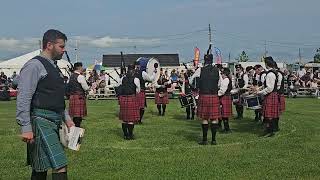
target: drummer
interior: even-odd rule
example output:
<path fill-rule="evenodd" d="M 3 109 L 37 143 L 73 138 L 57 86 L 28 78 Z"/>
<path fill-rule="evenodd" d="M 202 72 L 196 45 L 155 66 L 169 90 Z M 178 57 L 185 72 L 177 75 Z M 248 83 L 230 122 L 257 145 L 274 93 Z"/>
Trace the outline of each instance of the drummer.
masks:
<path fill-rule="evenodd" d="M 232 83 L 230 75 L 230 69 L 228 68 L 223 68 L 223 69 L 221 72 L 222 79 L 220 87 L 218 93 L 219 98 L 221 107 L 221 115 L 224 126 L 224 128 L 223 132 L 228 133 L 230 133 L 229 121 L 229 117 L 233 116 L 232 115 L 232 102 L 231 93 L 230 93 L 232 89 Z"/>
<path fill-rule="evenodd" d="M 155 93 L 155 104 L 157 104 L 157 108 L 159 113 L 159 116 L 164 116 L 165 114 L 166 109 L 166 105 L 169 104 L 168 94 L 167 89 L 170 85 L 171 87 L 171 82 L 164 73 L 162 68 L 160 68 L 160 76 L 156 84 L 155 85 L 156 90 Z"/>
<path fill-rule="evenodd" d="M 265 76 L 266 74 L 263 67 L 259 64 L 258 64 L 254 66 L 255 71 L 253 85 L 253 90 L 256 89 L 261 89 L 264 82 Z M 255 121 L 257 122 L 262 120 L 262 110 L 260 109 L 256 109 L 255 112 Z"/>
<path fill-rule="evenodd" d="M 265 57 L 265 62 L 268 72 L 267 72 L 264 84 L 264 89 L 260 91 L 257 92 L 257 94 L 261 94 L 265 96 L 263 104 L 263 115 L 265 119 L 265 134 L 264 132 L 263 136 L 271 137 L 274 136 L 275 126 L 275 122 L 278 117 L 279 119 L 279 113 L 280 115 L 279 108 L 279 99 L 277 85 L 278 79 L 278 75 L 277 77 L 278 72 L 275 69 L 275 63 L 272 57 Z"/>
<path fill-rule="evenodd" d="M 183 77 L 184 75 L 182 86 L 181 88 L 182 96 L 186 95 L 190 95 L 191 93 L 193 96 L 193 89 L 189 82 L 189 77 L 191 77 L 192 73 L 192 71 L 190 70 L 186 70 L 188 71 L 183 74 Z M 192 119 L 193 121 L 195 114 L 195 104 L 191 104 L 186 107 L 187 120 Z M 191 118 L 190 115 L 190 111 L 191 113 Z"/>
<path fill-rule="evenodd" d="M 137 100 L 139 105 L 140 113 L 140 119 L 137 123 L 142 124 L 142 119 L 145 111 L 145 107 L 147 107 L 146 97 L 145 93 L 146 89 L 146 85 L 145 87 L 146 82 L 151 82 L 155 81 L 157 72 L 157 68 L 154 69 L 153 74 L 149 75 L 146 71 L 146 69 L 145 67 L 141 67 L 140 63 L 137 60 L 135 63 L 135 77 L 137 77 L 140 81 L 140 86 L 141 90 L 140 91 L 137 95 Z"/>
<path fill-rule="evenodd" d="M 236 79 L 235 86 L 237 89 L 240 89 L 248 86 L 248 76 L 243 76 L 245 75 L 243 67 L 242 68 L 241 64 L 237 64 L 235 67 L 236 69 Z M 241 120 L 243 117 L 243 101 L 240 97 L 242 93 L 240 90 L 239 91 L 239 100 L 238 102 L 234 102 L 235 107 L 237 112 L 237 116 L 236 119 Z"/>

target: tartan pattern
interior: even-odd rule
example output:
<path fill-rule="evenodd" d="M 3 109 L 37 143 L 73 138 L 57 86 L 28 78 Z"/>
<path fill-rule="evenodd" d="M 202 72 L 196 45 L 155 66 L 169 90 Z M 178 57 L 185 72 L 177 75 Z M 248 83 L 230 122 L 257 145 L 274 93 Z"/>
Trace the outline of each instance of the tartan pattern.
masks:
<path fill-rule="evenodd" d="M 230 95 L 225 95 L 219 98 L 220 100 L 221 113 L 221 117 L 225 118 L 232 117 L 232 99 Z"/>
<path fill-rule="evenodd" d="M 132 95 L 128 96 L 120 96 L 119 98 L 120 110 L 119 115 L 119 119 L 125 122 L 136 122 L 140 120 L 140 111 L 137 100 L 136 95 Z"/>
<path fill-rule="evenodd" d="M 202 119 L 207 120 L 212 120 L 220 118 L 221 114 L 220 113 L 220 103 L 219 99 L 217 95 L 202 95 L 200 94 L 199 96 L 197 110 L 197 116 Z"/>
<path fill-rule="evenodd" d="M 282 114 L 285 110 L 285 98 L 284 94 L 279 94 L 279 102 L 280 114 Z"/>
<path fill-rule="evenodd" d="M 158 92 L 155 92 L 155 104 L 159 105 L 162 104 L 169 104 L 168 92 L 164 92 L 164 96 L 162 98 L 160 97 Z"/>
<path fill-rule="evenodd" d="M 62 121 L 64 117 L 63 113 L 59 114 L 48 110 L 34 109 L 31 114 L 31 122 L 33 130 L 35 142 L 31 144 L 27 144 L 27 158 L 28 164 L 32 166 L 32 169 L 37 172 L 41 172 L 46 171 L 51 168 L 54 169 L 59 169 L 67 165 L 67 159 L 62 145 L 60 142 L 59 133 L 59 129 Z"/>
<path fill-rule="evenodd" d="M 266 118 L 278 118 L 280 113 L 279 104 L 279 98 L 278 93 L 274 92 L 271 93 L 265 96 L 263 103 L 263 116 Z"/>
<path fill-rule="evenodd" d="M 139 105 L 139 108 L 142 109 L 146 107 L 146 100 L 145 91 L 140 91 L 140 93 L 138 93 L 136 97 L 137 97 L 137 101 Z"/>
<path fill-rule="evenodd" d="M 69 115 L 72 117 L 82 117 L 87 116 L 87 113 L 86 100 L 85 96 L 76 94 L 77 95 L 70 95 L 69 104 Z"/>

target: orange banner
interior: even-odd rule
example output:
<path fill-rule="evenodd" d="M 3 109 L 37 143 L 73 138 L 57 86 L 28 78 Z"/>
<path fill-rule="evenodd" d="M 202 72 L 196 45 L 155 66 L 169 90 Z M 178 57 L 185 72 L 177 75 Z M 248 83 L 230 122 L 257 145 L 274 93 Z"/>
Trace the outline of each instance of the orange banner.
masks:
<path fill-rule="evenodd" d="M 200 52 L 199 48 L 195 47 L 194 52 L 194 66 L 197 66 L 200 60 Z"/>

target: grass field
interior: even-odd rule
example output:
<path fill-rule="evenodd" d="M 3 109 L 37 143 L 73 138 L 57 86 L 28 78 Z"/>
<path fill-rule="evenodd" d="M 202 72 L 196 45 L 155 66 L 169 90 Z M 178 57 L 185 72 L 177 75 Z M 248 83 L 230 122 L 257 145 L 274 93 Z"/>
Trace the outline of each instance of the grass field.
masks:
<path fill-rule="evenodd" d="M 117 118 L 118 108 L 117 101 L 88 101 L 88 108 L 89 114 L 82 126 L 86 129 L 84 142 L 79 152 L 67 151 L 69 166 L 69 179 L 320 179 L 320 99 L 288 99 L 287 104 L 287 110 L 281 119 L 280 125 L 281 131 L 273 138 L 258 137 L 262 130 L 260 126 L 252 121 L 253 111 L 245 111 L 245 118 L 241 121 L 231 120 L 232 134 L 217 134 L 217 146 L 201 146 L 196 143 L 201 137 L 201 128 L 198 121 L 185 120 L 184 109 L 180 108 L 177 100 L 171 100 L 165 117 L 158 117 L 156 108 L 152 100 L 148 101 L 149 106 L 145 114 L 144 124 L 135 126 L 136 141 L 126 141 L 122 139 L 121 126 Z M 30 179 L 30 168 L 25 166 L 26 158 L 26 146 L 18 137 L 19 128 L 15 121 L 15 101 L 9 102 L 0 102 L 0 142 L 1 146 L 0 157 L 0 179 Z M 208 137 L 211 137 L 210 130 Z"/>

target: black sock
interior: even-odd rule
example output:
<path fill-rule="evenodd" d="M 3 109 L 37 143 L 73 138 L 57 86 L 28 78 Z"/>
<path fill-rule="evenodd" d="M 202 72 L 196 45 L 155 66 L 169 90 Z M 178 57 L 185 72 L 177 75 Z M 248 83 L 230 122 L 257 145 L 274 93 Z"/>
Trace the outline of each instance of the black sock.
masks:
<path fill-rule="evenodd" d="M 279 118 L 275 118 L 274 120 L 275 122 L 274 121 L 275 125 L 275 129 L 274 127 L 275 131 L 279 131 Z"/>
<path fill-rule="evenodd" d="M 128 134 L 131 139 L 133 136 L 133 134 L 134 124 L 127 124 L 128 128 Z"/>
<path fill-rule="evenodd" d="M 157 105 L 157 110 L 158 108 L 159 115 L 161 115 L 161 105 Z"/>
<path fill-rule="evenodd" d="M 128 125 L 126 123 L 122 123 L 122 127 L 123 133 L 125 137 L 128 137 Z"/>
<path fill-rule="evenodd" d="M 192 107 L 192 115 L 191 119 L 194 119 L 195 113 L 195 109 L 196 108 Z"/>
<path fill-rule="evenodd" d="M 162 111 L 163 109 L 162 115 L 164 115 L 166 110 L 166 105 L 164 103 L 162 106 Z"/>
<path fill-rule="evenodd" d="M 221 128 L 222 128 L 222 120 L 220 118 L 218 122 L 218 127 Z"/>
<path fill-rule="evenodd" d="M 144 109 L 140 109 L 140 121 L 141 123 L 144 113 Z"/>
<path fill-rule="evenodd" d="M 80 127 L 82 120 L 82 118 L 80 117 L 73 117 L 73 121 L 75 125 L 75 127 Z"/>
<path fill-rule="evenodd" d="M 212 141 L 216 141 L 216 133 L 218 128 L 218 124 L 211 124 L 212 140 Z"/>
<path fill-rule="evenodd" d="M 229 124 L 229 122 L 228 118 L 223 118 L 224 128 L 227 132 L 228 131 L 230 130 Z"/>
<path fill-rule="evenodd" d="M 190 106 L 188 106 L 186 107 L 187 119 L 190 119 Z"/>
<path fill-rule="evenodd" d="M 61 173 L 52 173 L 52 180 L 67 180 L 68 179 L 67 176 L 67 172 L 63 172 Z"/>
<path fill-rule="evenodd" d="M 243 106 L 240 106 L 240 117 L 243 118 L 243 114 L 244 108 Z"/>
<path fill-rule="evenodd" d="M 46 180 L 47 175 L 47 171 L 43 172 L 37 172 L 33 170 L 32 172 L 31 179 L 32 180 Z"/>
<path fill-rule="evenodd" d="M 207 141 L 207 134 L 209 127 L 209 125 L 207 124 L 202 124 L 203 137 L 203 141 Z"/>

